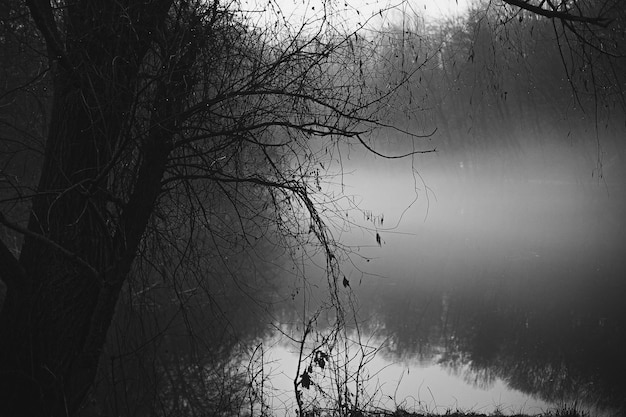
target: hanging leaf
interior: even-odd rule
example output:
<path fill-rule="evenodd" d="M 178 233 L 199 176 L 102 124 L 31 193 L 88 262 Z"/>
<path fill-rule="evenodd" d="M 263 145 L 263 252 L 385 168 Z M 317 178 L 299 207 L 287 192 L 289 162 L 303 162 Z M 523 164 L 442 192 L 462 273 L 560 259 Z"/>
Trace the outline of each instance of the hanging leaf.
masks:
<path fill-rule="evenodd" d="M 325 368 L 325 364 L 328 358 L 328 356 L 325 352 L 316 351 L 314 361 L 319 368 L 323 369 Z"/>
<path fill-rule="evenodd" d="M 308 372 L 306 370 L 301 376 L 301 384 L 303 388 L 308 389 L 310 388 L 311 382 L 310 376 Z"/>

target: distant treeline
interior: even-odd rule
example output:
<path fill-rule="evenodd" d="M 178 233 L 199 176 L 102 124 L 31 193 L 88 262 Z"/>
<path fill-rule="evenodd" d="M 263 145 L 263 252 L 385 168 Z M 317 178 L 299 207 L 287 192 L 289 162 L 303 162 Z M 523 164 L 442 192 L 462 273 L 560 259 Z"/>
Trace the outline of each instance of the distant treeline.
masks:
<path fill-rule="evenodd" d="M 380 34 L 379 47 L 384 48 L 385 67 L 395 75 L 378 81 L 381 89 L 393 87 L 393 80 L 411 74 L 414 81 L 400 87 L 400 98 L 389 117 L 413 133 L 424 134 L 437 129 L 432 139 L 437 148 L 448 152 L 478 154 L 501 150 L 511 151 L 529 145 L 547 142 L 569 144 L 600 140 L 609 144 L 624 128 L 624 87 L 626 80 L 625 62 L 615 58 L 623 46 L 616 41 L 599 50 L 579 39 L 574 39 L 551 21 L 528 12 L 520 11 L 508 16 L 505 11 L 482 5 L 472 9 L 463 17 L 429 24 L 419 17 L 406 15 L 402 25 L 396 25 Z M 397 147 L 402 141 L 392 136 L 379 145 Z M 593 34 L 598 39 L 602 39 L 602 29 Z"/>

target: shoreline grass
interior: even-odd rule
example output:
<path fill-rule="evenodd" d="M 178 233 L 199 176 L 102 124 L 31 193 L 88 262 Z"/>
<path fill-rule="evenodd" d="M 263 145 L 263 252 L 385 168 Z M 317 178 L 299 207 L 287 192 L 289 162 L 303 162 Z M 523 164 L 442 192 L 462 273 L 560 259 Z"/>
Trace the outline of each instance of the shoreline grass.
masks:
<path fill-rule="evenodd" d="M 427 412 L 409 411 L 400 408 L 386 415 L 386 417 L 470 417 L 558 417 L 597 417 L 596 415 L 581 409 L 575 405 L 565 405 L 538 413 L 515 413 L 511 414 L 502 412 L 497 409 L 490 413 L 473 412 L 475 411 L 448 410 L 442 413 Z"/>

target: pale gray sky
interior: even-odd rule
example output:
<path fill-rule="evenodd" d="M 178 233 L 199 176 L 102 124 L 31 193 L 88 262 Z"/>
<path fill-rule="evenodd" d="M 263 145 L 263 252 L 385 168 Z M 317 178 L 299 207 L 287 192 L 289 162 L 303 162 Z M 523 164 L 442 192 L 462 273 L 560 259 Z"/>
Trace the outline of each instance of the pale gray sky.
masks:
<path fill-rule="evenodd" d="M 426 18 L 435 19 L 462 14 L 467 9 L 469 0 L 332 0 L 243 0 L 244 4 L 254 5 L 257 10 L 267 8 L 267 5 L 272 3 L 279 6 L 283 13 L 295 27 L 299 26 L 304 22 L 313 23 L 317 17 L 323 16 L 325 3 L 333 8 L 331 15 L 348 25 L 362 24 L 373 16 L 370 22 L 371 26 L 378 27 L 385 23 L 399 18 L 400 11 L 404 10 L 410 15 L 414 11 Z M 395 7 L 396 11 L 390 10 L 381 14 L 379 11 Z"/>

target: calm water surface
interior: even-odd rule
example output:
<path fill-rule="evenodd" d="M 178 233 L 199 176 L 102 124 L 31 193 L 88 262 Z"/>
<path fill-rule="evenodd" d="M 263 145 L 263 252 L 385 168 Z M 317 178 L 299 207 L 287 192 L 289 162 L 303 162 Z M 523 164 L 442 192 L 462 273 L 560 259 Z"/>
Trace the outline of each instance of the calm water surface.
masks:
<path fill-rule="evenodd" d="M 626 359 L 622 352 L 626 333 L 626 185 L 621 167 L 607 172 L 602 182 L 575 163 L 557 163 L 538 152 L 537 157 L 509 163 L 496 156 L 477 160 L 431 159 L 412 162 L 419 175 L 414 175 L 410 161 L 388 163 L 375 158 L 344 160 L 344 185 L 330 188 L 335 195 L 349 195 L 361 211 L 346 206 L 346 217 L 364 228 L 346 227 L 335 234 L 352 247 L 354 264 L 344 270 L 358 303 L 363 338 L 382 348 L 368 366 L 372 388 L 382 406 L 404 405 L 430 411 L 444 412 L 448 409 L 536 413 L 564 400 L 617 414 L 624 409 Z M 270 348 L 274 388 L 292 389 L 298 348 L 275 337 L 265 342 Z M 287 396 L 276 401 L 288 404 Z M 375 233 L 382 239 L 378 246 Z"/>

